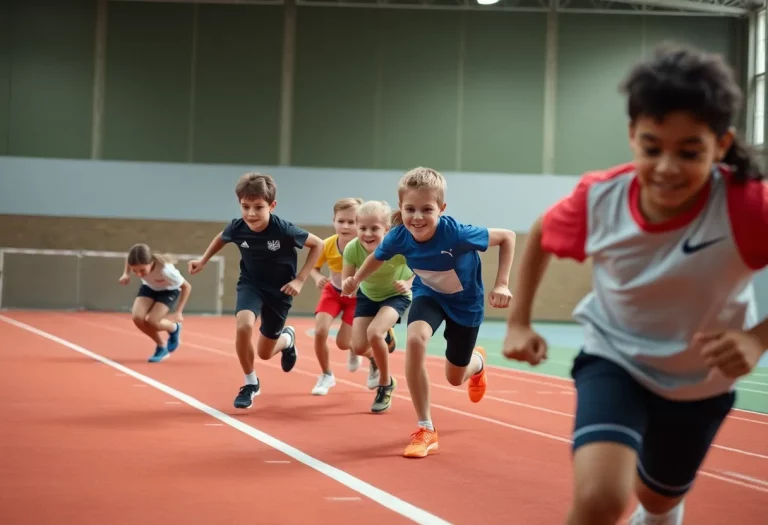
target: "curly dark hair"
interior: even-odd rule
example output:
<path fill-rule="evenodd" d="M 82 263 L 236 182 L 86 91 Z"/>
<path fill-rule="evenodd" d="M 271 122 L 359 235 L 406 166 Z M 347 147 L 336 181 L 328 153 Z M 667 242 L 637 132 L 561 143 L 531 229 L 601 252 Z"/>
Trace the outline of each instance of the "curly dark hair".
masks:
<path fill-rule="evenodd" d="M 627 111 L 632 122 L 642 115 L 660 120 L 672 112 L 683 111 L 691 114 L 698 120 L 707 124 L 719 138 L 726 133 L 735 122 L 743 101 L 743 93 L 736 80 L 733 70 L 720 55 L 673 43 L 664 43 L 656 48 L 651 57 L 635 66 L 621 85 L 621 90 L 627 97 Z M 735 181 L 742 182 L 751 179 L 763 179 L 764 175 L 742 137 L 736 136 L 731 147 L 722 162 L 733 167 Z"/>

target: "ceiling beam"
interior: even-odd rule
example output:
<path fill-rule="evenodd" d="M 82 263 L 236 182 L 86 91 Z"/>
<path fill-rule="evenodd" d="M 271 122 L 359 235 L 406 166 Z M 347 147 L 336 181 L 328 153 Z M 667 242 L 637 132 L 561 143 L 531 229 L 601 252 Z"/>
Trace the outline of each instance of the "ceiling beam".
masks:
<path fill-rule="evenodd" d="M 745 8 L 712 3 L 701 2 L 694 0 L 610 0 L 617 3 L 649 6 L 670 9 L 682 9 L 688 11 L 695 11 L 726 15 L 747 16 L 751 11 Z"/>

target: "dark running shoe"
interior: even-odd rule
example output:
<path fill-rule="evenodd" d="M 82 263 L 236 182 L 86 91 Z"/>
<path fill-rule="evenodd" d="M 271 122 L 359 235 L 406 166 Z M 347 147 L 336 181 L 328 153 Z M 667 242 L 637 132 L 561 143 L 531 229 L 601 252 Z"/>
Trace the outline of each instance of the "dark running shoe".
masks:
<path fill-rule="evenodd" d="M 285 372 L 290 372 L 294 367 L 297 360 L 297 351 L 295 343 L 295 329 L 290 326 L 285 326 L 280 334 L 288 334 L 290 339 L 288 346 L 282 350 L 281 363 L 282 370 Z"/>
<path fill-rule="evenodd" d="M 246 409 L 252 407 L 252 399 L 260 394 L 260 382 L 256 385 L 247 384 L 240 388 L 240 390 L 234 402 L 234 407 L 240 409 Z"/>

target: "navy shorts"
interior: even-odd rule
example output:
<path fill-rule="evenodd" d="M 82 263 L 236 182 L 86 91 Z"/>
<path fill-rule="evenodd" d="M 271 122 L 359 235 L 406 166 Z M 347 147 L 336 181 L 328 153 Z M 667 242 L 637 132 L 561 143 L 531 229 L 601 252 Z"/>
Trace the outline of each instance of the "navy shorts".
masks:
<path fill-rule="evenodd" d="M 664 496 L 671 497 L 682 496 L 689 490 L 719 428 L 734 404 L 736 395 L 732 392 L 697 401 L 672 401 L 659 396 L 644 387 L 620 366 L 604 358 L 587 354 L 582 351 L 577 355 L 571 371 L 577 392 L 577 406 L 573 439 L 573 450 L 588 443 L 611 442 L 623 444 L 635 450 L 638 456 L 637 469 L 639 475 L 648 488 Z"/>
<path fill-rule="evenodd" d="M 445 323 L 444 337 L 447 344 L 445 354 L 447 360 L 453 365 L 459 367 L 467 367 L 470 363 L 479 333 L 479 327 L 470 327 L 458 324 L 448 316 L 443 308 L 435 298 L 428 296 L 419 296 L 414 298 L 408 318 L 408 324 L 418 321 L 423 321 L 430 325 L 433 335 L 444 321 Z"/>
<path fill-rule="evenodd" d="M 356 301 L 354 317 L 375 317 L 382 307 L 388 306 L 395 310 L 398 314 L 398 319 L 395 323 L 400 323 L 401 317 L 411 304 L 411 298 L 404 295 L 398 295 L 390 297 L 382 301 L 374 301 L 366 296 L 359 288 L 356 295 Z"/>
<path fill-rule="evenodd" d="M 172 309 L 178 300 L 180 295 L 180 289 L 170 290 L 165 290 L 157 291 L 144 284 L 142 284 L 139 289 L 137 297 L 145 297 L 153 299 L 156 302 L 166 305 L 169 309 Z"/>
<path fill-rule="evenodd" d="M 237 286 L 236 313 L 245 310 L 253 312 L 256 317 L 261 317 L 260 333 L 265 337 L 269 339 L 275 340 L 279 338 L 287 320 L 292 304 L 290 295 L 284 299 L 278 300 L 270 297 L 251 285 L 240 282 Z"/>

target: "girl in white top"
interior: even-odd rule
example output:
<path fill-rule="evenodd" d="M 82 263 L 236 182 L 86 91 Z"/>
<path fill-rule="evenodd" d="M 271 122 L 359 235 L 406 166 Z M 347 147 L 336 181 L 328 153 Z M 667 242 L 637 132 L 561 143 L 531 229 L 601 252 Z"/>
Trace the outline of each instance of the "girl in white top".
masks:
<path fill-rule="evenodd" d="M 174 266 L 176 260 L 169 255 L 154 252 L 145 244 L 135 244 L 130 250 L 126 259 L 125 270 L 119 281 L 122 285 L 128 285 L 131 271 L 141 278 L 142 282 L 132 308 L 132 317 L 135 325 L 156 343 L 155 353 L 147 360 L 151 362 L 159 362 L 167 357 L 178 348 L 180 342 L 181 322 L 183 318 L 182 312 L 191 292 L 191 285 Z M 169 321 L 166 316 L 176 304 L 176 322 Z M 159 332 L 169 332 L 167 344 L 161 338 Z"/>

